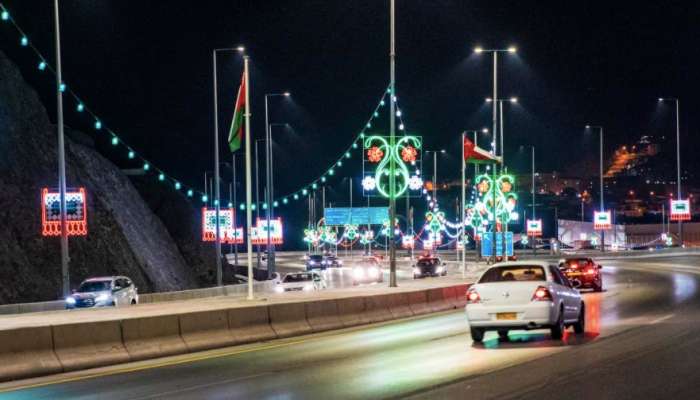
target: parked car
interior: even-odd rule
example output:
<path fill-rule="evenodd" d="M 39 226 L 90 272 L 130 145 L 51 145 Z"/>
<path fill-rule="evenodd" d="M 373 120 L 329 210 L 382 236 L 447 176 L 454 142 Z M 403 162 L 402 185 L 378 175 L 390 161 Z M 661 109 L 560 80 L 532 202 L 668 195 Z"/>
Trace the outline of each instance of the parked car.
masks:
<path fill-rule="evenodd" d="M 280 293 L 296 291 L 310 291 L 326 289 L 327 287 L 326 281 L 320 273 L 316 271 L 310 271 L 308 272 L 299 272 L 286 274 L 283 279 L 279 282 L 275 288 L 276 293 Z"/>
<path fill-rule="evenodd" d="M 67 309 L 111 306 L 138 305 L 138 297 L 137 288 L 129 278 L 124 276 L 113 276 L 111 277 L 100 277 L 87 279 L 81 283 L 77 290 L 73 291 L 72 295 L 68 296 L 65 301 Z"/>
<path fill-rule="evenodd" d="M 426 277 L 430 277 L 445 276 L 447 273 L 447 269 L 445 263 L 441 261 L 440 257 L 434 256 L 421 256 L 413 266 L 413 275 L 414 279 Z"/>
<path fill-rule="evenodd" d="M 603 291 L 603 283 L 601 270 L 602 266 L 594 262 L 593 259 L 586 257 L 573 257 L 560 260 L 559 267 L 563 274 L 565 275 L 575 288 L 590 288 L 597 292 Z"/>
<path fill-rule="evenodd" d="M 585 305 L 579 293 L 557 267 L 544 261 L 522 261 L 497 264 L 486 270 L 467 292 L 467 303 L 465 309 L 473 341 L 478 343 L 482 341 L 486 331 L 496 330 L 502 340 L 507 340 L 509 330 L 549 329 L 553 339 L 560 340 L 567 326 L 573 326 L 576 333 L 581 334 L 585 331 Z"/>
<path fill-rule="evenodd" d="M 326 264 L 324 263 L 324 259 L 323 255 L 319 254 L 314 254 L 309 256 L 306 262 L 306 267 L 307 271 L 310 271 L 314 269 L 326 269 Z"/>
<path fill-rule="evenodd" d="M 379 263 L 375 257 L 366 257 L 354 265 L 353 270 L 353 285 L 357 285 L 363 283 L 383 282 L 383 274 Z"/>

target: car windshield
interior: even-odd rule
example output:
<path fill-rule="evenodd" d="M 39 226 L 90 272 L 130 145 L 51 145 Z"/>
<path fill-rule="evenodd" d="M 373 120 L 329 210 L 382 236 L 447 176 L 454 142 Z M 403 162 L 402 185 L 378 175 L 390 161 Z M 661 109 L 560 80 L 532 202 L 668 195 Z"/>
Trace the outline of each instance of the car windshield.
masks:
<path fill-rule="evenodd" d="M 422 259 L 418 261 L 417 265 L 420 266 L 432 266 L 438 263 L 438 260 L 436 259 Z"/>
<path fill-rule="evenodd" d="M 307 274 L 301 273 L 299 274 L 290 274 L 286 275 L 283 281 L 283 282 L 288 283 L 300 282 L 311 281 L 312 279 L 312 274 Z"/>
<path fill-rule="evenodd" d="M 111 281 L 86 281 L 81 284 L 77 291 L 82 293 L 89 292 L 93 292 L 106 291 L 110 290 Z"/>
<path fill-rule="evenodd" d="M 312 255 L 311 257 L 310 255 L 310 260 L 315 261 L 321 261 L 323 258 L 323 256 L 319 255 Z"/>
<path fill-rule="evenodd" d="M 482 277 L 479 282 L 480 283 L 502 282 L 515 281 L 545 281 L 545 274 L 544 269 L 540 266 L 535 265 L 531 266 L 527 265 L 519 265 L 515 266 L 506 266 L 494 267 L 488 270 Z"/>

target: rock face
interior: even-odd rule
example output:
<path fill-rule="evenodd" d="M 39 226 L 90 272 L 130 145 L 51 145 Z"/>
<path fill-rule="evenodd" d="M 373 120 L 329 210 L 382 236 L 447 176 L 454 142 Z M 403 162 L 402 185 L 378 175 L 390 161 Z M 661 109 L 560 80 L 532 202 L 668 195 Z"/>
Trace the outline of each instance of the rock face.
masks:
<path fill-rule="evenodd" d="M 40 188 L 57 186 L 57 142 L 55 125 L 51 124 L 44 108 L 34 90 L 27 86 L 15 65 L 0 51 L 0 304 L 5 303 L 59 299 L 61 290 L 60 239 L 55 237 L 47 238 L 41 236 Z M 88 237 L 69 237 L 71 286 L 75 287 L 82 279 L 92 276 L 123 274 L 132 278 L 142 292 L 172 290 L 197 287 L 206 281 L 202 276 L 209 276 L 203 263 L 196 272 L 190 269 L 166 227 L 147 205 L 127 177 L 114 165 L 89 146 L 90 140 L 73 140 L 81 135 L 68 130 L 66 139 L 67 181 L 69 187 L 86 187 L 87 193 Z"/>

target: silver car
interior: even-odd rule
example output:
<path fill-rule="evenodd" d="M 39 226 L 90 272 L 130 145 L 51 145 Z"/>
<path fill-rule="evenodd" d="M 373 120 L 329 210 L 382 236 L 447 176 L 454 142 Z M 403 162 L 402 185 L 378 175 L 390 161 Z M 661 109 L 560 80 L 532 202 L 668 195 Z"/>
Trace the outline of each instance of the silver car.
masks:
<path fill-rule="evenodd" d="M 121 276 L 113 276 L 111 277 L 100 277 L 88 279 L 82 282 L 78 289 L 73 291 L 72 295 L 65 298 L 66 308 L 70 309 L 77 308 L 85 308 L 111 306 L 121 306 L 138 304 L 139 299 L 137 289 L 129 277 Z"/>

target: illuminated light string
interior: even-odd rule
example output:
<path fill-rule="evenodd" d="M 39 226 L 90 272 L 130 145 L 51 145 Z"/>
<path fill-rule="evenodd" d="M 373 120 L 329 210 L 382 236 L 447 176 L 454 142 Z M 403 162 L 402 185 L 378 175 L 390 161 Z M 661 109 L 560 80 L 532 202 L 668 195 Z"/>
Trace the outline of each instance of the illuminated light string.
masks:
<path fill-rule="evenodd" d="M 70 95 L 75 103 L 74 112 L 90 116 L 95 131 L 102 131 L 109 135 L 111 145 L 115 147 L 120 146 L 126 149 L 126 159 L 131 160 L 138 160 L 144 171 L 152 171 L 160 182 L 170 182 L 175 190 L 183 190 L 188 198 L 200 197 L 201 201 L 206 203 L 209 199 L 207 194 L 192 187 L 187 187 L 178 180 L 157 167 L 140 155 L 120 138 L 116 133 L 106 125 L 66 83 L 62 82 L 59 87 L 60 91 Z M 290 204 L 290 199 L 297 200 L 308 194 L 309 189 L 317 189 L 319 183 L 325 183 L 327 178 L 335 175 L 335 169 L 344 166 L 344 160 L 351 159 L 353 150 L 360 149 L 366 130 L 371 128 L 375 118 L 380 116 L 379 110 L 386 104 L 387 96 L 391 91 L 388 87 L 383 93 L 378 103 L 361 131 L 348 148 L 321 176 L 315 179 L 301 189 L 273 200 L 272 207 Z M 25 47 L 32 50 L 38 59 L 37 70 L 43 73 L 48 71 L 55 75 L 56 70 L 33 44 L 27 35 L 16 22 L 4 4 L 0 2 L 0 22 L 11 23 L 18 33 L 20 46 Z M 239 209 L 245 209 L 245 203 L 239 205 Z M 399 130 L 404 130 L 402 122 Z M 401 112 L 397 112 L 397 116 L 401 116 Z"/>

